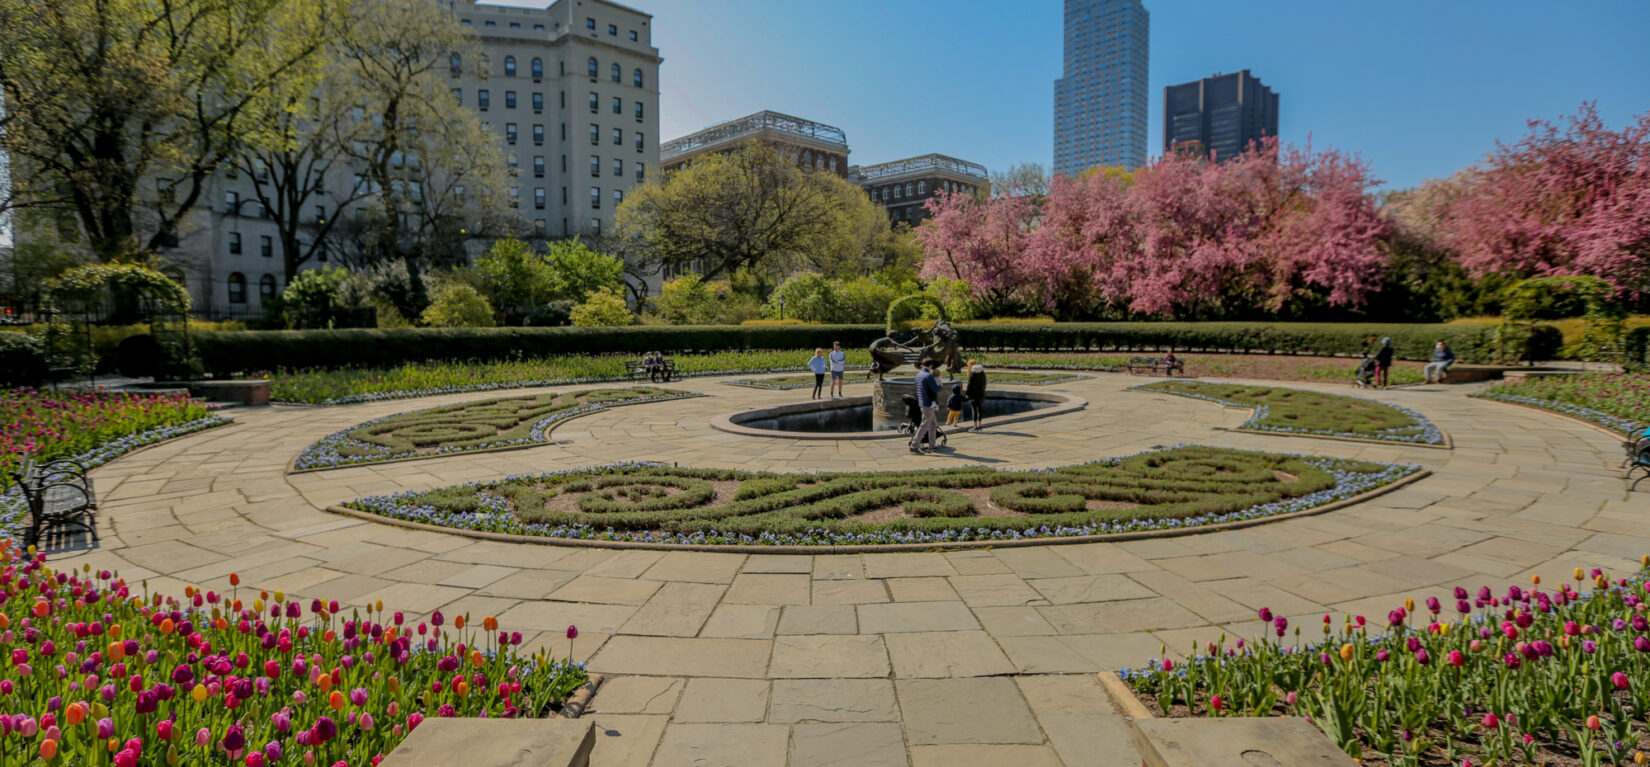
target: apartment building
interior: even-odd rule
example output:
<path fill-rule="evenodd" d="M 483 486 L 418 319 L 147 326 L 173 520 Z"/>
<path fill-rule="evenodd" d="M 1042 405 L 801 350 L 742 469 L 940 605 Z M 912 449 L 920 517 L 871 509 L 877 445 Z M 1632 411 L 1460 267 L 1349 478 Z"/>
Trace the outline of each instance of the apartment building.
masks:
<path fill-rule="evenodd" d="M 1278 134 L 1279 96 L 1246 69 L 1232 74 L 1219 74 L 1188 83 L 1164 87 L 1164 152 L 1181 151 L 1204 157 L 1212 153 L 1217 162 L 1224 162 L 1237 156 L 1253 143 Z"/>
<path fill-rule="evenodd" d="M 666 171 L 681 168 L 696 157 L 711 153 L 725 153 L 731 151 L 747 140 L 756 140 L 767 144 L 803 168 L 830 172 L 844 178 L 848 177 L 848 158 L 850 151 L 844 131 L 837 127 L 772 111 L 761 112 L 716 124 L 691 134 L 665 142 L 660 149 L 660 161 Z"/>
<path fill-rule="evenodd" d="M 864 189 L 873 201 L 883 206 L 894 223 L 905 223 L 913 228 L 929 217 L 926 203 L 941 192 L 958 192 L 973 195 L 988 195 L 990 187 L 986 168 L 976 163 L 940 154 L 926 155 L 873 165 L 850 167 L 849 179 Z"/>
<path fill-rule="evenodd" d="M 1149 52 L 1149 14 L 1140 0 L 1064 0 L 1063 77 L 1055 81 L 1054 145 L 1054 172 L 1073 175 L 1096 166 L 1119 166 L 1133 171 L 1145 163 L 1147 144 Z"/>

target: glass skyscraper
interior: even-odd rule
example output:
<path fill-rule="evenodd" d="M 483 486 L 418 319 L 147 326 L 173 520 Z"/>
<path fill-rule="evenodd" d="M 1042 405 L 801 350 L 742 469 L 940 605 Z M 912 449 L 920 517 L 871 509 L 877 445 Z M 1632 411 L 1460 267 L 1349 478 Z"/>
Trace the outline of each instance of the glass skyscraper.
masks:
<path fill-rule="evenodd" d="M 1095 166 L 1120 166 L 1132 170 L 1145 164 L 1147 143 L 1149 48 L 1149 14 L 1140 0 L 1064 0 L 1064 76 L 1055 82 L 1054 172 L 1074 175 Z"/>

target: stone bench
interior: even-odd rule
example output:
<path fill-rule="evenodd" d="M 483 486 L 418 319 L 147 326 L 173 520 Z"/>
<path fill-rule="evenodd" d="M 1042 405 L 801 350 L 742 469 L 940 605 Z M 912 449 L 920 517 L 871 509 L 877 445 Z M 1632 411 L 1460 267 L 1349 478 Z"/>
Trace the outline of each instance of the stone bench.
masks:
<path fill-rule="evenodd" d="M 270 381 L 266 379 L 255 379 L 251 380 L 214 380 L 192 381 L 187 384 L 192 394 L 199 398 L 222 402 L 229 402 L 247 406 L 259 406 L 268 405 L 270 401 Z"/>
<path fill-rule="evenodd" d="M 462 765 L 466 767 L 588 767 L 595 742 L 594 723 L 585 719 L 432 718 L 425 720 L 386 757 L 380 767 L 429 767 L 435 765 Z"/>

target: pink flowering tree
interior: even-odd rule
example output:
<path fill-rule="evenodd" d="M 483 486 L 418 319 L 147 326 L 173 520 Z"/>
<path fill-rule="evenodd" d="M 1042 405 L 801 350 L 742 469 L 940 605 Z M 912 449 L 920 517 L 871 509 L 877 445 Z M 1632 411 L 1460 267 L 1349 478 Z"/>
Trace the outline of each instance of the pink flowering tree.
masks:
<path fill-rule="evenodd" d="M 1021 258 L 1036 214 L 1031 200 L 1023 196 L 980 200 L 963 193 L 944 193 L 934 197 L 926 204 L 932 216 L 917 229 L 914 239 L 925 251 L 920 275 L 925 279 L 944 278 L 964 281 L 987 313 L 995 313 L 1016 302 L 1031 282 Z"/>
<path fill-rule="evenodd" d="M 1529 135 L 1513 145 L 1500 145 L 1474 174 L 1466 192 L 1449 205 L 1443 228 L 1446 241 L 1459 253 L 1462 264 L 1475 273 L 1511 273 L 1526 276 L 1587 275 L 1603 279 L 1618 290 L 1637 296 L 1650 289 L 1650 111 L 1620 131 L 1607 129 L 1592 103 L 1587 103 L 1563 125 L 1531 120 Z"/>

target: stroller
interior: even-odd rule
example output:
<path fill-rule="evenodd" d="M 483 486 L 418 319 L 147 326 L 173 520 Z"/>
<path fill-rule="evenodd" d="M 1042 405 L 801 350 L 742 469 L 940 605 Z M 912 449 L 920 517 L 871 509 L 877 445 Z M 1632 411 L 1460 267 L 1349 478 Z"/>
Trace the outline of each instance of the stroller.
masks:
<path fill-rule="evenodd" d="M 1354 383 L 1357 388 L 1366 388 L 1371 385 L 1376 371 L 1376 365 L 1375 361 L 1372 357 L 1365 355 L 1362 361 L 1356 369 Z"/>
<path fill-rule="evenodd" d="M 901 435 L 912 435 L 920 429 L 922 422 L 922 413 L 916 397 L 912 394 L 902 395 L 902 402 L 905 406 L 906 416 L 906 421 L 900 425 L 898 430 Z M 930 445 L 931 450 L 947 444 L 947 437 L 944 431 L 936 423 L 936 435 L 935 442 Z"/>

